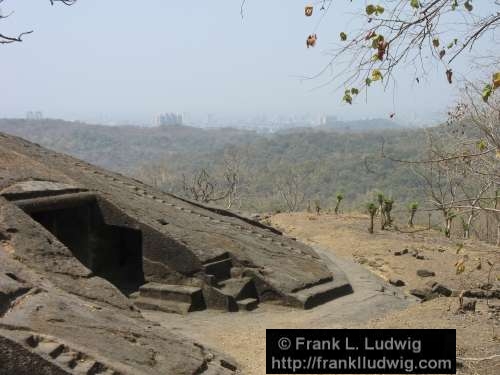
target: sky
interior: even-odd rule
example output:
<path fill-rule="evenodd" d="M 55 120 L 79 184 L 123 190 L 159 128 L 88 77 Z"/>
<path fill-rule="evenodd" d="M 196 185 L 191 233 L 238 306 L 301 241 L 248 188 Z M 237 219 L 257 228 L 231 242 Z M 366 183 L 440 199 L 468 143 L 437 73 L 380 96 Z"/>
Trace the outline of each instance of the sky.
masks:
<path fill-rule="evenodd" d="M 402 72 L 395 92 L 372 89 L 367 102 L 359 99 L 352 107 L 341 102 L 342 91 L 332 84 L 318 89 L 327 77 L 312 81 L 301 78 L 318 72 L 329 60 L 327 52 L 338 39 L 339 32 L 349 26 L 349 16 L 341 12 L 329 12 L 317 29 L 318 43 L 315 48 L 306 49 L 305 40 L 318 23 L 318 14 L 310 18 L 303 17 L 304 0 L 246 0 L 243 20 L 240 14 L 240 0 L 187 1 L 151 0 L 144 2 L 125 0 L 79 0 L 74 6 L 50 5 L 49 0 L 5 0 L 2 6 L 3 13 L 16 12 L 0 23 L 0 32 L 10 34 L 33 29 L 34 33 L 25 37 L 24 42 L 0 46 L 1 88 L 0 117 L 24 117 L 27 111 L 40 110 L 48 117 L 95 122 L 114 121 L 148 123 L 159 112 L 184 112 L 194 119 L 211 114 L 235 119 L 263 115 L 335 115 L 342 119 L 384 118 L 394 111 L 402 122 L 435 121 L 441 118 L 458 94 L 456 88 L 447 84 L 442 71 L 431 70 L 427 78 L 417 85 Z"/>

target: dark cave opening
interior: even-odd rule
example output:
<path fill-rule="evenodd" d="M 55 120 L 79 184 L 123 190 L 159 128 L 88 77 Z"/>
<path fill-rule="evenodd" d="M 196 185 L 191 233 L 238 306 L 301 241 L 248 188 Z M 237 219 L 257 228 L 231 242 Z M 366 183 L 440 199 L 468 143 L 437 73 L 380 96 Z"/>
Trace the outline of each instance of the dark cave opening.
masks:
<path fill-rule="evenodd" d="M 137 290 L 144 282 L 144 276 L 142 264 L 142 231 L 126 227 L 106 224 L 100 208 L 96 201 L 87 202 L 68 208 L 46 209 L 42 211 L 30 213 L 31 217 L 43 226 L 62 242 L 66 247 L 70 249 L 76 258 L 96 275 L 106 279 L 127 295 Z"/>

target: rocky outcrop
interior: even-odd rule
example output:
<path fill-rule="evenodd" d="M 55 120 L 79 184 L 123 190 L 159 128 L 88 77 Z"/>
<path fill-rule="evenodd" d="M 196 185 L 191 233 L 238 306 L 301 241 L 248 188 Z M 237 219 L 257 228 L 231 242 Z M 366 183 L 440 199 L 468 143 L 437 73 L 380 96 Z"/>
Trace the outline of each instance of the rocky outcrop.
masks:
<path fill-rule="evenodd" d="M 300 308 L 310 308 L 351 292 L 351 287 L 340 269 L 328 264 L 309 247 L 283 235 L 279 231 L 228 211 L 202 206 L 153 189 L 138 181 L 106 171 L 70 157 L 47 150 L 23 140 L 0 133 L 0 362 L 9 364 L 0 370 L 0 374 L 204 374 L 230 374 L 238 371 L 234 361 L 200 344 L 144 320 L 139 309 L 149 309 L 183 314 L 208 308 L 230 311 L 253 310 L 261 303 L 269 300 Z"/>
<path fill-rule="evenodd" d="M 0 247 L 0 364 L 0 374 L 166 374 L 202 374 L 212 368 L 222 374 L 233 373 L 237 366 L 234 361 L 198 343 L 146 321 L 119 291 L 110 292 L 113 288 L 105 279 L 92 277 L 73 285 L 95 290 L 93 294 L 83 292 L 69 293 L 59 287 L 41 273 L 33 271 L 18 261 L 10 257 L 2 243 Z M 110 294 L 114 294 L 115 302 L 106 301 Z M 65 280 L 66 284 L 73 284 L 70 278 Z M 85 280 L 92 280 L 89 284 Z"/>
<path fill-rule="evenodd" d="M 24 263 L 39 270 L 51 270 L 54 275 L 70 275 L 78 278 L 94 276 L 104 277 L 127 295 L 137 290 L 139 286 L 148 282 L 163 283 L 169 285 L 185 285 L 203 288 L 207 297 L 224 292 L 218 283 L 217 269 L 209 266 L 223 260 L 230 265 L 226 271 L 230 273 L 233 268 L 241 271 L 239 277 L 232 278 L 250 277 L 255 287 L 257 301 L 273 299 L 297 307 L 310 307 L 338 296 L 329 289 L 329 285 L 334 287 L 335 279 L 343 277 L 341 270 L 335 276 L 311 248 L 261 224 L 227 211 L 202 206 L 153 189 L 138 181 L 95 167 L 71 157 L 53 152 L 18 138 L 0 134 L 0 213 L 6 227 L 18 231 L 10 236 L 10 244 Z M 318 298 L 313 297 L 317 290 Z"/>

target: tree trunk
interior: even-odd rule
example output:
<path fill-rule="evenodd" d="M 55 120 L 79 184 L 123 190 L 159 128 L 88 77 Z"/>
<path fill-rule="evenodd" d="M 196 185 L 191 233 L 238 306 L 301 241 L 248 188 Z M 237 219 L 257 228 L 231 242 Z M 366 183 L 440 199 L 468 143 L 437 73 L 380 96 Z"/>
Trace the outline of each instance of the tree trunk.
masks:
<path fill-rule="evenodd" d="M 496 246 L 500 246 L 500 221 L 497 226 L 497 239 Z"/>
<path fill-rule="evenodd" d="M 413 229 L 414 223 L 414 219 L 416 212 L 413 210 L 411 210 L 409 219 L 408 223 L 409 227 L 412 227 Z"/>
<path fill-rule="evenodd" d="M 390 213 L 389 210 L 386 214 L 386 225 L 391 226 L 392 220 L 391 215 L 390 217 Z"/>
<path fill-rule="evenodd" d="M 464 229 L 464 239 L 469 239 L 470 237 L 470 231 L 471 225 L 473 218 L 473 213 L 472 211 L 468 218 L 466 225 Z"/>
<path fill-rule="evenodd" d="M 374 233 L 374 215 L 370 215 L 370 222 L 369 233 L 372 234 Z M 499 227 L 500 229 L 500 226 Z"/>
<path fill-rule="evenodd" d="M 451 230 L 452 220 L 451 218 L 447 218 L 446 220 L 445 231 L 445 235 L 447 238 L 451 238 Z"/>

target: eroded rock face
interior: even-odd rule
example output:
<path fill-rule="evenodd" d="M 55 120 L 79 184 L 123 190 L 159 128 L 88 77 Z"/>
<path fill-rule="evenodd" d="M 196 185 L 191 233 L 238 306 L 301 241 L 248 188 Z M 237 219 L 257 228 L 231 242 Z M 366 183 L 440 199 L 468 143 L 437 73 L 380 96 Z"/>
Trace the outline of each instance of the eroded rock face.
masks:
<path fill-rule="evenodd" d="M 142 252 L 142 275 L 137 275 L 136 284 L 151 282 L 197 286 L 208 289 L 231 277 L 231 268 L 239 268 L 241 277 L 251 277 L 255 282 L 257 300 L 276 299 L 283 303 L 300 307 L 311 305 L 312 300 L 323 302 L 329 298 L 314 298 L 313 291 L 304 294 L 311 295 L 311 300 L 296 294 L 322 284 L 335 283 L 335 277 L 321 258 L 309 247 L 282 235 L 274 229 L 224 210 L 205 207 L 155 190 L 138 181 L 100 169 L 68 156 L 52 152 L 18 138 L 0 134 L 0 197 L 0 211 L 7 228 L 23 228 L 23 233 L 16 233 L 10 241 L 24 262 L 37 269 L 51 268 L 56 274 L 82 275 L 90 269 L 94 275 L 104 276 L 124 292 L 131 292 L 137 285 L 123 286 L 113 280 L 120 275 L 111 275 L 106 268 L 113 268 L 112 259 L 119 258 L 113 253 L 104 255 L 102 249 L 131 247 L 121 263 L 129 262 L 135 250 Z M 324 296 L 336 295 L 325 285 L 317 291 Z M 77 234 L 91 223 L 96 227 L 87 230 L 86 237 L 77 238 Z M 83 255 L 80 248 L 92 248 L 96 250 Z"/>
<path fill-rule="evenodd" d="M 188 339 L 154 325 L 142 318 L 138 307 L 169 312 L 184 313 L 209 308 L 229 311 L 252 310 L 261 302 L 273 300 L 292 306 L 310 308 L 352 291 L 342 271 L 328 265 L 310 248 L 284 236 L 274 229 L 227 211 L 206 207 L 154 190 L 138 181 L 94 167 L 76 159 L 49 151 L 23 140 L 0 133 L 0 361 L 10 365 L 1 374 L 35 373 L 29 369 L 38 368 L 40 373 L 167 374 L 235 373 L 237 366 L 232 360 Z"/>
<path fill-rule="evenodd" d="M 71 283 L 77 293 L 66 292 L 41 274 L 33 271 L 8 255 L 2 245 L 0 249 L 0 365 L 0 374 L 75 374 L 79 373 L 134 374 L 193 374 L 202 373 L 211 369 L 222 374 L 234 373 L 237 366 L 234 361 L 191 340 L 155 325 L 143 319 L 137 310 L 132 307 L 127 298 L 118 292 L 113 293 L 115 300 L 112 304 L 107 299 L 112 288 L 107 281 L 96 277 L 80 277 L 78 283 L 72 284 L 71 278 L 65 280 L 66 285 Z M 96 290 L 92 296 L 76 290 L 78 286 Z"/>

